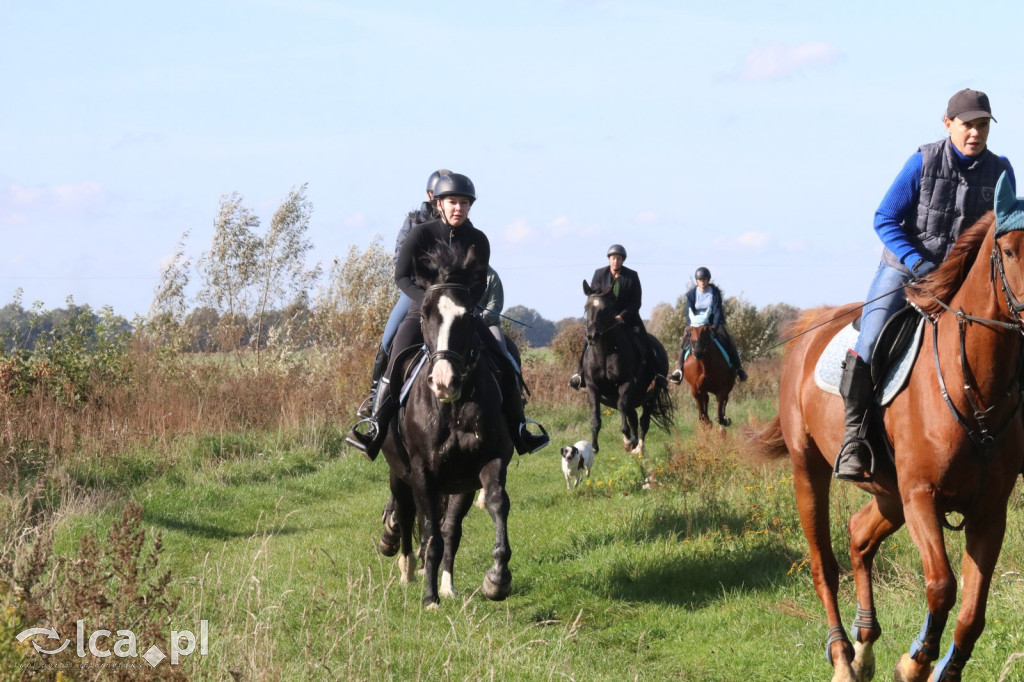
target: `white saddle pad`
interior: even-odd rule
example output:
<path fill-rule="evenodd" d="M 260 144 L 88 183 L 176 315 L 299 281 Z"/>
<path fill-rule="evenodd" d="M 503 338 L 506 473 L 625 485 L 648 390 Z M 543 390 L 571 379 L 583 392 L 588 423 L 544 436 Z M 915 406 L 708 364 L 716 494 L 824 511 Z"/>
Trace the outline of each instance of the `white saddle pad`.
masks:
<path fill-rule="evenodd" d="M 814 379 L 818 387 L 829 393 L 839 395 L 839 385 L 842 372 L 841 362 L 845 359 L 847 350 L 855 347 L 859 334 L 851 323 L 843 328 L 833 337 L 817 362 L 814 372 Z M 880 405 L 888 405 L 903 388 L 906 383 L 920 347 L 923 327 L 925 321 L 922 317 L 919 322 L 912 342 L 889 369 L 886 374 Z"/>

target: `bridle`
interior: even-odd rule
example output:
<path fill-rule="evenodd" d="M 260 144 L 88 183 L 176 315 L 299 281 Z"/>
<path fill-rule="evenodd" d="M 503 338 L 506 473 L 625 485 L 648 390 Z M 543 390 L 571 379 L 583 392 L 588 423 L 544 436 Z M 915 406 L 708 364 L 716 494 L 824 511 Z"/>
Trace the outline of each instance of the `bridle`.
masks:
<path fill-rule="evenodd" d="M 438 360 L 446 360 L 452 365 L 453 371 L 458 377 L 461 383 L 465 383 L 465 379 L 476 363 L 478 353 L 476 347 L 471 347 L 468 354 L 463 354 L 451 349 L 438 350 L 430 352 L 427 359 L 432 368 Z M 454 283 L 442 283 L 429 286 L 425 292 L 424 297 L 434 292 L 448 290 L 455 290 L 470 294 L 470 288 L 466 285 Z M 422 307 L 421 309 L 421 320 L 422 318 Z"/>
<path fill-rule="evenodd" d="M 596 321 L 594 325 L 595 330 L 591 340 L 591 336 L 588 331 L 588 340 L 595 341 L 624 323 L 620 320 L 614 317 L 610 325 L 599 325 Z M 603 296 L 602 294 L 591 295 L 600 298 Z M 597 315 L 600 315 L 600 311 L 598 311 Z"/>
<path fill-rule="evenodd" d="M 1019 385 L 1015 391 L 1013 382 L 1006 395 L 1016 395 L 1017 404 L 1004 424 L 993 430 L 989 423 L 989 416 L 1000 403 L 996 403 L 986 408 L 980 405 L 975 397 L 977 390 L 975 379 L 970 367 L 966 349 L 966 331 L 968 326 L 975 324 L 1019 332 L 1022 336 L 1022 350 L 1024 350 L 1024 320 L 1021 316 L 1024 306 L 1013 294 L 1005 273 L 1001 252 L 995 237 L 990 261 L 990 281 L 994 287 L 998 273 L 1000 286 L 1013 322 L 975 316 L 953 308 L 933 295 L 932 297 L 944 311 L 951 313 L 957 320 L 963 391 L 972 411 L 973 427 L 952 402 L 941 370 L 938 347 L 938 320 L 942 313 L 924 316 L 932 326 L 934 362 L 941 394 L 953 416 L 974 443 L 983 458 L 983 472 L 987 470 L 995 446 L 1019 414 L 1022 398 Z M 1015 376 L 1019 376 L 1024 353 L 1019 353 Z M 943 517 L 942 524 L 951 530 L 960 530 L 964 525 L 950 526 Z"/>

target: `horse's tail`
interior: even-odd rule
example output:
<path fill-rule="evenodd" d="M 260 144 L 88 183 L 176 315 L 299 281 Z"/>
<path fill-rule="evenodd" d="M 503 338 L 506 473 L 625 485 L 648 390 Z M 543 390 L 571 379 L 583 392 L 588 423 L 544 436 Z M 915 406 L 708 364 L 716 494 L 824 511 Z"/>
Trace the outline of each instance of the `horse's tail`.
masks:
<path fill-rule="evenodd" d="M 744 454 L 750 458 L 764 460 L 775 460 L 788 455 L 788 450 L 782 433 L 780 420 L 777 415 L 766 427 L 758 431 L 751 426 L 746 427 L 744 434 L 747 440 L 749 447 L 742 449 Z"/>
<path fill-rule="evenodd" d="M 656 387 L 649 398 L 645 406 L 645 410 L 649 410 L 651 414 L 652 420 L 658 427 L 667 433 L 671 431 L 675 420 L 675 406 L 668 388 Z"/>

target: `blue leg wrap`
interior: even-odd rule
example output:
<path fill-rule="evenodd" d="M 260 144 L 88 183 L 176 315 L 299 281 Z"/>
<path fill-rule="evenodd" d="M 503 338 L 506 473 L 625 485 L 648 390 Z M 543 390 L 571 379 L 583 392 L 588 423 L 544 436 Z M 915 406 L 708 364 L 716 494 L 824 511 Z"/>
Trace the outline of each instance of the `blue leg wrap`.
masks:
<path fill-rule="evenodd" d="M 860 635 L 860 630 L 865 630 L 869 632 L 877 626 L 876 613 L 874 609 L 862 609 L 858 606 L 855 619 L 852 625 L 850 634 L 852 641 L 863 642 L 864 640 Z"/>
<path fill-rule="evenodd" d="M 837 625 L 829 629 L 826 645 L 826 659 L 829 665 L 834 665 L 831 650 L 831 644 L 837 641 L 848 641 L 841 625 Z"/>
<path fill-rule="evenodd" d="M 932 675 L 932 679 L 938 682 L 958 682 L 961 678 L 961 673 L 969 657 L 962 654 L 957 648 L 955 644 L 953 644 L 942 659 L 936 663 Z"/>
<path fill-rule="evenodd" d="M 945 619 L 940 623 L 929 614 L 927 614 L 921 630 L 919 634 L 912 644 L 909 655 L 916 660 L 919 654 L 923 653 L 928 660 L 934 660 L 939 656 L 941 636 L 945 626 Z"/>

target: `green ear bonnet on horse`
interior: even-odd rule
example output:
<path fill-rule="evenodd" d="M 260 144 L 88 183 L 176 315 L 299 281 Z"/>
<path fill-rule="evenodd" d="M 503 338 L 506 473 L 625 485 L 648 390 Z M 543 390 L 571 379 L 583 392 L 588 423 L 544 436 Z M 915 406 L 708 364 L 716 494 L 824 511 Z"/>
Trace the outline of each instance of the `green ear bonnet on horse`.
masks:
<path fill-rule="evenodd" d="M 1024 200 L 1015 196 L 1008 174 L 1004 170 L 997 183 L 994 209 L 996 220 L 996 227 L 995 236 L 998 237 L 1011 231 L 1024 229 Z"/>

